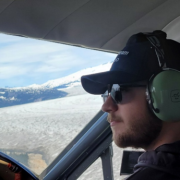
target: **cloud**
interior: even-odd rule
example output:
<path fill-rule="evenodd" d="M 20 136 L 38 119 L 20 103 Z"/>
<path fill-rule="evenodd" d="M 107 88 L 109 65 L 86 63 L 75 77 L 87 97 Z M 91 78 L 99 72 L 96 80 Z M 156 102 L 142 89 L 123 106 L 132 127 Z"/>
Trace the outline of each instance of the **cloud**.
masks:
<path fill-rule="evenodd" d="M 23 76 L 25 74 L 29 73 L 30 70 L 29 67 L 19 66 L 7 65 L 9 66 L 1 66 L 0 69 L 0 79 L 7 79 L 17 76 Z"/>
<path fill-rule="evenodd" d="M 50 73 L 60 71 L 65 71 L 71 67 L 76 62 L 76 64 L 79 60 L 75 61 L 73 54 L 69 52 L 71 52 L 72 46 L 69 46 L 55 43 L 36 40 L 28 39 L 20 37 L 9 36 L 0 34 L 0 52 L 1 56 L 0 63 L 0 79 L 5 79 L 12 78 L 18 76 L 28 76 L 32 74 L 45 73 Z M 71 60 L 74 62 L 68 65 Z M 7 39 L 7 42 L 4 40 Z"/>
<path fill-rule="evenodd" d="M 0 76 L 1 82 L 13 82 L 15 77 L 17 80 L 21 78 L 21 82 L 32 82 L 34 77 L 34 80 L 36 80 L 45 82 L 49 80 L 48 78 L 59 78 L 61 77 L 85 68 L 96 66 L 103 63 L 114 60 L 116 55 L 108 53 L 102 52 L 70 46 L 51 42 L 49 42 L 27 38 L 13 36 L 0 34 Z M 6 83 L 6 85 L 11 86 L 11 85 Z"/>
<path fill-rule="evenodd" d="M 0 33 L 0 36 L 1 44 L 5 44 L 10 43 L 23 41 L 25 39 L 23 37 L 8 35 L 9 34 L 4 34 Z"/>
<path fill-rule="evenodd" d="M 77 66 L 81 63 L 84 63 L 84 60 L 79 56 L 74 53 L 74 54 L 70 52 L 63 52 L 65 53 L 58 54 L 54 54 L 49 56 L 49 57 L 45 62 L 45 63 L 54 65 L 59 66 L 59 65 L 67 67 Z"/>
<path fill-rule="evenodd" d="M 64 68 L 53 66 L 44 65 L 38 68 L 33 72 L 38 73 L 49 73 L 63 71 L 67 70 L 67 68 Z"/>
<path fill-rule="evenodd" d="M 33 62 L 42 61 L 42 57 L 43 58 L 49 55 L 47 54 L 54 53 L 63 53 L 63 51 L 70 49 L 67 47 L 63 47 L 62 45 L 58 45 L 54 43 L 50 43 L 38 42 L 34 41 L 36 42 L 31 42 L 17 43 L 19 44 L 14 43 L 7 46 L 1 47 L 0 51 L 1 57 L 1 59 L 0 63 L 12 63 L 16 61 L 16 63 L 28 63 Z"/>
<path fill-rule="evenodd" d="M 106 53 L 106 55 L 112 58 L 117 58 L 115 57 L 119 54 L 110 53 Z"/>

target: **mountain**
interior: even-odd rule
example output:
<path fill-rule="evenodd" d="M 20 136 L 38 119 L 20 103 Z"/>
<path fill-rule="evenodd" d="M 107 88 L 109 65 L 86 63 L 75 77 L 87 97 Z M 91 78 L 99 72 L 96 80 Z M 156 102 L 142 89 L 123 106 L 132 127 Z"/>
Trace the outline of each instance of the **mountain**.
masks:
<path fill-rule="evenodd" d="M 40 87 L 47 88 L 52 88 L 59 89 L 70 88 L 76 86 L 81 85 L 81 84 L 80 80 L 81 76 L 89 74 L 100 73 L 98 72 L 108 71 L 110 68 L 112 64 L 112 62 L 107 63 L 103 64 L 102 64 L 98 66 L 93 67 L 84 69 L 77 72 L 61 78 L 53 80 L 50 80 L 45 83 L 41 85 L 32 85 L 28 87 L 36 88 Z"/>
<path fill-rule="evenodd" d="M 45 83 L 41 85 L 35 84 L 25 87 L 9 88 L 0 88 L 0 108 L 4 107 L 17 105 L 35 102 L 53 99 L 60 98 L 67 96 L 72 96 L 80 94 L 84 94 L 86 93 L 81 86 L 81 84 L 80 80 L 81 76 L 88 74 L 91 74 L 100 72 L 107 71 L 110 69 L 112 62 L 104 64 L 98 66 L 84 69 L 72 74 L 68 75 L 68 76 L 57 79 L 48 81 Z"/>
<path fill-rule="evenodd" d="M 25 89 L 5 88 L 0 88 L 0 108 L 4 107 L 17 105 L 29 103 L 41 101 L 48 100 L 52 99 L 59 98 L 66 96 L 68 93 L 55 89 L 45 88 L 33 89 L 29 88 Z"/>

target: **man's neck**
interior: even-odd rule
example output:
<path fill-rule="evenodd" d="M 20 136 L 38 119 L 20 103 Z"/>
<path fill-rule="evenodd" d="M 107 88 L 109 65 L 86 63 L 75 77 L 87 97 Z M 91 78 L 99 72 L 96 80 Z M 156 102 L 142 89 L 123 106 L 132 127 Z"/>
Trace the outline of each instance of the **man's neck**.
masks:
<path fill-rule="evenodd" d="M 180 140 L 180 122 L 163 122 L 163 126 L 161 131 L 159 135 L 149 146 L 143 148 L 147 151 L 148 150 L 154 150 L 158 147 L 164 144 L 169 144 L 177 141 Z"/>

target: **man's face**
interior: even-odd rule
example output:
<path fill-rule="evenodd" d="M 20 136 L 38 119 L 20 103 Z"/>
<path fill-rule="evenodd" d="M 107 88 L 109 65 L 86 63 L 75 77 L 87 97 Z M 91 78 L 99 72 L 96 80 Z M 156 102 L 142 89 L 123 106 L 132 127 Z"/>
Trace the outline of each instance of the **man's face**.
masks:
<path fill-rule="evenodd" d="M 147 103 L 145 91 L 146 89 L 142 87 L 138 87 L 134 88 L 128 88 L 126 92 L 126 90 L 122 92 L 122 99 L 121 103 L 117 104 L 115 104 L 110 95 L 104 104 L 103 103 L 102 110 L 109 113 L 108 116 L 108 120 L 111 126 L 111 127 L 113 134 L 113 139 L 117 146 L 122 147 L 133 147 L 138 148 L 140 147 L 145 149 L 156 139 L 160 132 L 162 127 L 162 121 L 159 120 L 150 110 Z"/>

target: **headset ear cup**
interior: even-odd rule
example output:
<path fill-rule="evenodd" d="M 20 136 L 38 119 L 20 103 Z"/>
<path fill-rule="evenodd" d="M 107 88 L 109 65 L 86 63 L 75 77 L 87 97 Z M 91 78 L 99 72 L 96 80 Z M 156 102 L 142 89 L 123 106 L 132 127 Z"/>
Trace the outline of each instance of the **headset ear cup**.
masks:
<path fill-rule="evenodd" d="M 150 101 L 150 105 L 152 110 L 156 116 L 160 119 L 164 121 L 180 121 L 180 72 L 176 70 L 170 69 L 168 69 L 163 71 L 151 78 L 150 79 L 148 86 L 148 90 Z"/>

